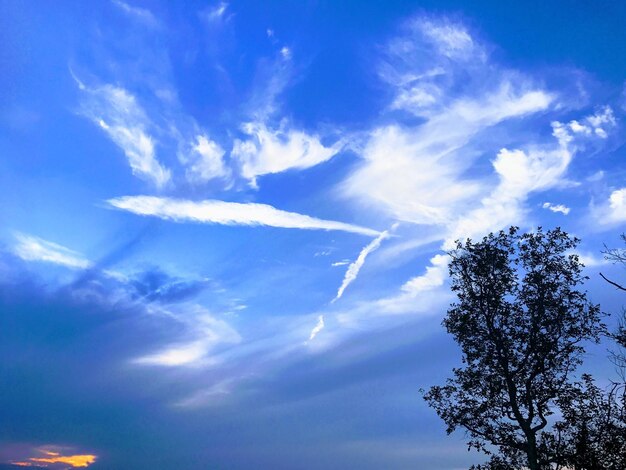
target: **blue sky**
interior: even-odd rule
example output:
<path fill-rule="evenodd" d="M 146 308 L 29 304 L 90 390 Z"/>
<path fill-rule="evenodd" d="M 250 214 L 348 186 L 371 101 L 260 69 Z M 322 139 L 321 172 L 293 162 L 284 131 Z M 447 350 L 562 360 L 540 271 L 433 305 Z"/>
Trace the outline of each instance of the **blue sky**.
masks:
<path fill-rule="evenodd" d="M 626 221 L 626 190 L 624 156 L 626 5 L 620 2 L 389 1 L 385 2 L 144 2 L 106 1 L 24 2 L 6 0 L 0 3 L 0 360 L 0 463 L 24 462 L 49 468 L 253 468 L 406 468 L 457 469 L 481 459 L 466 450 L 461 433 L 447 438 L 443 424 L 422 402 L 418 390 L 441 382 L 459 361 L 458 350 L 439 325 L 451 298 L 447 281 L 446 252 L 456 238 L 477 238 L 510 225 L 560 227 L 582 239 L 579 251 L 587 267 L 589 295 L 608 312 L 618 311 L 622 300 L 598 278 L 598 271 L 618 277 L 624 273 L 602 259 L 603 244 L 617 246 Z M 606 381 L 612 374 L 603 345 L 591 349 L 585 367 Z"/>

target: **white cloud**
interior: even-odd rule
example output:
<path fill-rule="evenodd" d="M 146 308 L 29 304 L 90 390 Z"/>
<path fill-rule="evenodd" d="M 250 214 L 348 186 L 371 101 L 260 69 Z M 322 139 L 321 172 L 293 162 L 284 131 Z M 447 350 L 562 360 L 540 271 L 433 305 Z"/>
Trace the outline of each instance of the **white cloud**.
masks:
<path fill-rule="evenodd" d="M 603 139 L 608 138 L 608 132 L 616 126 L 616 122 L 612 108 L 609 106 L 604 106 L 599 111 L 592 115 L 586 117 L 580 122 L 577 120 L 573 120 L 566 124 L 558 123 L 561 136 L 565 140 L 570 141 L 577 137 L 589 137 L 594 136 Z"/>
<path fill-rule="evenodd" d="M 269 129 L 264 123 L 248 123 L 243 126 L 243 131 L 252 138 L 244 140 L 235 139 L 231 156 L 240 166 L 242 176 L 250 181 L 254 185 L 258 176 L 285 171 L 291 169 L 304 169 L 312 167 L 330 159 L 340 150 L 342 144 L 336 144 L 330 147 L 324 146 L 320 141 L 319 136 L 308 134 L 304 132 L 285 128 L 286 124 L 282 124 L 280 129 L 276 130 Z"/>
<path fill-rule="evenodd" d="M 612 191 L 607 201 L 600 205 L 592 207 L 592 214 L 597 223 L 601 225 L 607 226 L 620 224 L 626 222 L 626 187 Z"/>
<path fill-rule="evenodd" d="M 106 85 L 91 89 L 78 81 L 79 87 L 84 93 L 84 99 L 82 105 L 83 113 L 103 130 L 115 144 L 123 150 L 134 174 L 150 180 L 158 187 L 163 187 L 170 179 L 170 172 L 158 162 L 155 153 L 155 142 L 148 132 L 150 121 L 134 96 L 124 89 L 110 85 Z"/>
<path fill-rule="evenodd" d="M 286 46 L 284 46 L 280 49 L 280 53 L 282 57 L 286 60 L 290 60 L 292 56 L 292 53 L 290 48 Z"/>
<path fill-rule="evenodd" d="M 605 139 L 616 122 L 610 107 L 601 108 L 596 114 L 563 124 L 557 121 L 552 123 L 552 139 L 492 152 L 494 147 L 519 139 L 519 127 L 513 120 L 530 119 L 563 106 L 562 97 L 543 89 L 532 78 L 490 62 L 486 47 L 475 40 L 463 26 L 445 19 L 429 19 L 412 21 L 402 34 L 388 44 L 378 73 L 394 93 L 388 109 L 404 111 L 420 118 L 402 121 L 404 114 L 393 114 L 394 123 L 377 127 L 370 132 L 360 150 L 362 160 L 340 186 L 342 193 L 367 208 L 376 209 L 386 216 L 413 223 L 434 233 L 442 251 L 454 249 L 456 239 L 476 238 L 511 225 L 523 223 L 527 215 L 526 203 L 530 194 L 573 184 L 565 178 L 572 158 L 592 140 Z M 436 253 L 425 268 L 425 272 L 407 281 L 398 294 L 363 303 L 337 317 L 343 322 L 359 321 L 360 316 L 370 319 L 377 315 L 438 311 L 450 294 L 443 288 L 447 275 L 448 255 Z M 603 213 L 607 219 L 626 218 L 626 187 L 623 193 L 615 192 Z M 421 231 L 417 240 L 408 240 L 399 247 L 399 254 L 425 243 Z M 476 171 L 475 161 L 495 153 L 490 173 L 482 166 Z M 567 213 L 570 208 L 549 203 L 545 208 Z"/>
<path fill-rule="evenodd" d="M 571 209 L 568 207 L 562 204 L 553 204 L 549 202 L 545 202 L 544 204 L 543 202 L 542 208 L 547 209 L 555 213 L 561 213 L 565 215 L 568 215 Z"/>
<path fill-rule="evenodd" d="M 447 289 L 443 289 L 447 276 L 447 267 L 449 260 L 449 256 L 444 254 L 436 254 L 430 260 L 430 265 L 426 267 L 424 273 L 409 279 L 401 288 L 397 294 L 377 299 L 372 301 L 358 302 L 347 310 L 337 314 L 336 318 L 341 325 L 359 325 L 371 327 L 379 323 L 374 319 L 384 317 L 383 324 L 388 324 L 390 316 L 417 315 L 437 315 L 441 313 L 443 307 L 452 300 L 453 294 Z"/>
<path fill-rule="evenodd" d="M 557 184 L 571 161 L 572 153 L 565 147 L 560 146 L 556 148 L 532 148 L 526 151 L 518 149 L 510 150 L 505 148 L 501 149 L 493 163 L 493 167 L 501 179 L 501 184 L 512 192 L 511 196 L 522 197 L 532 191 L 546 189 Z"/>
<path fill-rule="evenodd" d="M 487 182 L 464 176 L 482 150 L 485 130 L 512 119 L 526 117 L 549 108 L 555 99 L 552 94 L 535 86 L 529 78 L 488 63 L 485 47 L 474 39 L 463 25 L 445 18 L 428 18 L 420 17 L 408 23 L 403 33 L 388 44 L 379 71 L 380 76 L 396 94 L 390 106 L 420 116 L 425 122 L 412 126 L 390 125 L 373 129 L 362 154 L 364 161 L 342 186 L 345 194 L 402 220 L 423 224 L 444 224 L 452 221 L 484 193 Z"/>
<path fill-rule="evenodd" d="M 398 219 L 415 223 L 438 224 L 449 222 L 482 191 L 483 183 L 462 176 L 472 162 L 471 154 L 459 152 L 481 131 L 501 121 L 545 109 L 552 100 L 548 94 L 538 91 L 533 91 L 516 94 L 506 85 L 494 93 L 475 100 L 460 99 L 442 112 L 416 128 L 408 128 L 396 125 L 391 125 L 374 130 L 365 146 L 362 156 L 363 161 L 357 168 L 342 184 L 341 189 L 346 196 L 356 199 L 364 205 L 377 208 Z"/>
<path fill-rule="evenodd" d="M 482 199 L 479 206 L 458 219 L 450 228 L 450 234 L 444 243 L 444 249 L 452 249 L 456 239 L 480 237 L 489 232 L 497 230 L 519 223 L 523 218 L 525 210 L 524 203 L 531 192 L 549 189 L 560 184 L 573 155 L 566 146 L 559 144 L 555 147 L 539 148 L 533 148 L 526 151 L 501 149 L 493 163 L 493 167 L 500 178 L 499 184 L 493 189 L 489 195 Z"/>
<path fill-rule="evenodd" d="M 225 151 L 221 146 L 204 135 L 197 135 L 194 142 L 188 152 L 179 154 L 179 159 L 182 164 L 186 165 L 186 175 L 188 180 L 193 183 L 199 183 L 208 181 L 215 178 L 229 179 L 231 175 L 231 172 L 224 162 Z"/>
<path fill-rule="evenodd" d="M 409 295 L 414 296 L 419 293 L 433 289 L 442 285 L 444 282 L 447 275 L 447 269 L 450 258 L 448 255 L 436 254 L 430 261 L 431 265 L 426 268 L 425 274 L 413 278 L 406 282 L 402 287 L 402 291 Z"/>
<path fill-rule="evenodd" d="M 240 176 L 248 180 L 252 187 L 257 187 L 257 177 L 265 175 L 279 173 L 290 170 L 304 170 L 328 161 L 344 148 L 345 142 L 340 140 L 330 145 L 322 144 L 322 137 L 314 132 L 294 127 L 288 118 L 281 117 L 281 103 L 279 97 L 290 84 L 294 76 L 293 57 L 293 50 L 284 44 L 275 49 L 275 56 L 261 60 L 255 77 L 255 86 L 246 105 L 248 120 L 240 125 L 240 131 L 246 136 L 234 140 L 230 156 L 232 163 L 238 167 Z M 269 29 L 265 32 L 276 43 L 274 30 Z"/>
<path fill-rule="evenodd" d="M 208 21 L 217 21 L 223 18 L 229 6 L 229 4 L 225 2 L 219 2 L 214 6 L 208 8 L 204 13 L 204 15 Z"/>
<path fill-rule="evenodd" d="M 605 177 L 605 173 L 603 170 L 599 170 L 586 178 L 587 182 L 596 182 L 600 181 Z"/>
<path fill-rule="evenodd" d="M 15 234 L 17 242 L 12 251 L 19 257 L 28 261 L 36 261 L 47 262 L 64 266 L 75 269 L 88 269 L 92 264 L 78 253 L 63 246 L 33 236 L 22 234 Z"/>
<path fill-rule="evenodd" d="M 350 264 L 350 261 L 346 259 L 340 261 L 334 262 L 330 265 L 333 267 L 337 267 L 346 265 Z"/>
<path fill-rule="evenodd" d="M 427 20 L 421 19 L 414 22 L 412 25 L 414 29 L 420 32 L 430 41 L 434 44 L 440 54 L 450 58 L 460 59 L 470 57 L 474 58 L 483 56 L 482 47 L 475 42 L 472 37 L 464 26 L 460 24 L 445 20 Z"/>
<path fill-rule="evenodd" d="M 477 89 L 485 89 L 484 83 L 493 83 L 493 77 L 487 76 L 492 70 L 484 65 L 488 57 L 483 46 L 474 39 L 463 25 L 444 18 L 425 18 L 421 17 L 407 23 L 403 29 L 403 33 L 389 42 L 384 50 L 385 59 L 379 67 L 379 74 L 382 80 L 390 84 L 397 94 L 390 108 L 402 109 L 418 115 L 432 115 L 433 109 L 439 109 L 448 104 L 454 93 L 450 93 L 452 88 L 462 89 L 474 83 Z"/>
<path fill-rule="evenodd" d="M 128 196 L 107 200 L 111 206 L 140 215 L 157 217 L 180 222 L 190 222 L 211 223 L 227 225 L 242 225 L 253 226 L 260 225 L 287 228 L 327 230 L 339 230 L 371 236 L 377 236 L 381 233 L 371 229 L 341 222 L 319 219 L 301 214 L 279 210 L 270 205 L 254 203 L 238 203 L 215 200 L 194 201 L 148 196 Z"/>
<path fill-rule="evenodd" d="M 449 225 L 449 232 L 443 244 L 443 250 L 455 249 L 454 240 L 480 237 L 491 231 L 495 231 L 517 223 L 523 218 L 525 201 L 530 193 L 545 190 L 561 184 L 568 167 L 577 149 L 570 135 L 563 132 L 564 126 L 556 121 L 552 126 L 556 144 L 530 148 L 526 151 L 501 149 L 492 165 L 501 180 L 490 194 L 481 200 L 480 206 L 464 214 L 454 223 Z M 432 288 L 442 284 L 445 274 L 443 259 L 434 257 L 425 275 L 408 282 L 402 289 L 408 292 L 419 292 L 425 288 Z"/>
<path fill-rule="evenodd" d="M 205 357 L 209 349 L 209 344 L 201 340 L 193 342 L 170 347 L 157 353 L 138 358 L 133 363 L 144 365 L 167 366 L 177 366 L 188 365 L 196 362 Z"/>
<path fill-rule="evenodd" d="M 330 249 L 325 249 L 318 251 L 314 253 L 314 257 L 328 256 L 335 250 L 332 248 L 328 248 Z"/>
<path fill-rule="evenodd" d="M 479 207 L 466 213 L 451 226 L 450 235 L 444 244 L 444 249 L 453 249 L 453 240 L 466 237 L 475 238 L 510 225 L 519 223 L 523 218 L 525 210 L 524 205 L 530 193 L 546 190 L 566 183 L 565 175 L 574 155 L 584 148 L 583 143 L 593 138 L 604 138 L 593 132 L 586 136 L 575 136 L 571 130 L 572 121 L 566 125 L 556 121 L 552 123 L 553 133 L 556 143 L 551 143 L 540 146 L 530 146 L 525 150 L 517 149 L 513 150 L 501 149 L 493 162 L 493 166 L 500 180 L 488 196 L 481 200 Z M 595 120 L 594 115 L 582 119 L 587 122 Z"/>
<path fill-rule="evenodd" d="M 490 190 L 492 177 L 470 177 L 467 172 L 477 158 L 494 144 L 485 136 L 488 129 L 499 126 L 501 130 L 508 121 L 527 117 L 549 109 L 555 100 L 554 95 L 534 85 L 531 79 L 489 63 L 484 46 L 475 41 L 464 26 L 444 18 L 419 18 L 409 23 L 404 32 L 387 45 L 378 73 L 396 95 L 389 106 L 418 116 L 423 120 L 417 124 L 391 124 L 372 129 L 361 151 L 362 162 L 340 186 L 341 192 L 364 206 L 377 209 L 391 217 L 418 224 L 449 224 L 468 210 Z"/>
<path fill-rule="evenodd" d="M 112 3 L 129 16 L 136 19 L 140 21 L 146 25 L 151 27 L 155 27 L 159 26 L 159 22 L 156 18 L 148 9 L 132 6 L 120 0 L 113 0 Z"/>
<path fill-rule="evenodd" d="M 139 365 L 172 367 L 181 366 L 195 366 L 210 365 L 216 362 L 215 358 L 210 357 L 211 352 L 219 345 L 240 343 L 241 339 L 240 335 L 229 325 L 222 320 L 216 318 L 200 306 L 188 306 L 184 313 L 186 320 L 193 328 L 193 338 L 188 341 L 171 345 L 157 352 L 134 359 L 132 362 Z M 174 317 L 180 318 L 181 314 Z"/>
<path fill-rule="evenodd" d="M 612 110 L 610 106 L 605 106 L 599 111 L 595 114 L 586 118 L 586 120 L 593 129 L 593 131 L 598 137 L 603 138 L 607 138 L 607 129 L 611 129 L 616 126 L 616 121 Z"/>
<path fill-rule="evenodd" d="M 493 128 L 493 135 L 508 138 L 506 126 L 511 120 L 525 118 L 549 109 L 555 101 L 555 95 L 534 85 L 531 79 L 489 63 L 485 47 L 476 41 L 463 26 L 446 20 L 420 19 L 411 23 L 408 32 L 390 43 L 379 73 L 396 93 L 389 108 L 402 110 L 421 117 L 418 123 L 384 125 L 371 131 L 361 153 L 362 161 L 341 185 L 341 192 L 366 207 L 377 209 L 389 217 L 429 227 L 439 235 L 443 250 L 451 249 L 455 239 L 487 232 L 518 221 L 524 212 L 523 204 L 529 192 L 546 189 L 560 183 L 571 157 L 566 141 L 519 150 L 501 149 L 493 163 L 493 173 L 485 175 L 484 169 L 470 177 L 475 160 L 493 148 L 493 137 L 486 132 Z M 448 255 L 435 254 L 423 274 L 409 280 L 402 287 L 399 294 L 380 299 L 363 308 L 364 312 L 377 311 L 381 314 L 424 312 L 447 296 L 441 289 L 447 276 Z"/>
<path fill-rule="evenodd" d="M 369 315 L 376 315 L 403 314 L 421 312 L 436 312 L 435 306 L 448 300 L 449 293 L 440 291 L 447 277 L 448 255 L 438 254 L 430 258 L 430 265 L 426 267 L 425 273 L 409 279 L 401 288 L 400 293 L 377 300 L 366 308 L 370 311 Z"/>
<path fill-rule="evenodd" d="M 176 402 L 174 406 L 182 408 L 195 408 L 214 405 L 219 405 L 231 393 L 235 383 L 235 379 L 229 378 L 217 382 L 209 387 L 194 393 L 190 396 Z"/>
<path fill-rule="evenodd" d="M 355 261 L 348 267 L 342 283 L 338 290 L 336 297 L 331 301 L 333 303 L 341 298 L 346 288 L 357 278 L 358 274 L 365 262 L 367 256 L 378 248 L 383 240 L 390 236 L 390 231 L 393 231 L 397 227 L 397 223 L 388 231 L 383 231 L 380 235 L 373 240 L 366 246 L 362 250 Z"/>
<path fill-rule="evenodd" d="M 324 316 L 320 315 L 318 318 L 317 324 L 316 325 L 312 330 L 309 337 L 309 341 L 311 341 L 321 332 L 325 325 L 324 324 Z"/>
<path fill-rule="evenodd" d="M 579 260 L 585 267 L 590 268 L 596 267 L 604 265 L 610 264 L 610 261 L 602 257 L 597 256 L 591 253 L 578 252 Z"/>
<path fill-rule="evenodd" d="M 622 218 L 626 217 L 626 188 L 622 188 L 612 192 L 609 198 L 609 206 L 615 213 L 619 213 L 621 219 Z"/>

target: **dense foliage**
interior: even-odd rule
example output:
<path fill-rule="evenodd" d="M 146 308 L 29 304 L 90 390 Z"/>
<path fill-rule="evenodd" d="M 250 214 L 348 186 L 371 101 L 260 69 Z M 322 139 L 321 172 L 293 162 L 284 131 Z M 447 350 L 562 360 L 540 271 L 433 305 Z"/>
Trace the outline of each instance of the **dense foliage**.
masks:
<path fill-rule="evenodd" d="M 572 375 L 581 362 L 585 341 L 598 341 L 605 331 L 599 306 L 590 303 L 580 288 L 585 279 L 579 257 L 572 253 L 579 241 L 559 229 L 521 234 L 515 226 L 506 231 L 490 234 L 479 241 L 457 242 L 449 267 L 452 288 L 458 301 L 450 306 L 443 324 L 462 349 L 463 366 L 455 369 L 445 385 L 432 387 L 425 395 L 426 400 L 446 423 L 449 434 L 460 427 L 467 432 L 470 446 L 493 456 L 489 464 L 473 468 L 517 468 L 544 469 L 571 465 L 575 468 L 626 468 L 617 466 L 591 466 L 582 460 L 625 450 L 618 434 L 625 429 L 616 414 L 623 405 L 615 394 L 608 398 L 586 375 L 577 383 Z M 599 436 L 610 431 L 609 437 L 592 442 L 588 436 Z M 587 442 L 588 449 L 583 449 L 580 442 Z"/>

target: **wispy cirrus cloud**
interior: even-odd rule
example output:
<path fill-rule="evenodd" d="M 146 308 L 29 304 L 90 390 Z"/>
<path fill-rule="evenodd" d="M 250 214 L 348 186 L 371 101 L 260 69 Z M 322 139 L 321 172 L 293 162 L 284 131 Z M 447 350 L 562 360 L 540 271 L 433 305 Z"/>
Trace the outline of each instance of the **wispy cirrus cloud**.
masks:
<path fill-rule="evenodd" d="M 222 20 L 226 13 L 230 5 L 226 2 L 218 2 L 213 5 L 208 7 L 200 13 L 200 16 L 204 18 L 207 21 L 212 22 L 216 22 Z"/>
<path fill-rule="evenodd" d="M 177 318 L 184 318 L 184 322 L 189 326 L 191 330 L 189 339 L 168 345 L 154 353 L 150 353 L 132 360 L 133 364 L 148 366 L 177 367 L 184 366 L 201 366 L 215 363 L 215 359 L 210 356 L 211 352 L 220 345 L 236 344 L 241 341 L 241 337 L 229 324 L 213 315 L 199 305 L 184 305 L 180 307 L 185 311 L 181 314 L 171 313 Z"/>
<path fill-rule="evenodd" d="M 572 125 L 575 121 L 565 124 L 555 120 L 551 125 L 553 141 L 542 145 L 530 145 L 525 149 L 501 149 L 492 163 L 495 171 L 499 178 L 499 183 L 493 189 L 489 195 L 481 200 L 480 206 L 457 220 L 452 229 L 451 236 L 444 246 L 451 249 L 454 238 L 475 237 L 492 230 L 497 230 L 523 219 L 525 209 L 524 204 L 531 193 L 540 192 L 562 185 L 570 184 L 565 177 L 574 156 L 585 148 L 583 144 L 591 139 L 606 138 L 601 134 L 580 135 L 572 130 Z M 593 121 L 596 114 L 584 118 Z"/>
<path fill-rule="evenodd" d="M 324 329 L 325 325 L 324 321 L 324 317 L 325 316 L 322 315 L 318 316 L 318 320 L 315 326 L 311 331 L 308 341 L 311 341 Z"/>
<path fill-rule="evenodd" d="M 491 61 L 485 46 L 475 39 L 464 25 L 444 17 L 421 17 L 407 22 L 401 34 L 386 45 L 378 73 L 394 95 L 389 108 L 419 117 L 420 121 L 396 119 L 394 123 L 372 129 L 363 146 L 359 165 L 340 185 L 341 193 L 363 206 L 373 208 L 393 218 L 418 224 L 449 224 L 488 193 L 493 180 L 491 175 L 472 177 L 468 174 L 476 160 L 494 144 L 483 136 L 487 130 L 544 112 L 554 105 L 557 96 L 534 83 L 532 78 L 506 69 Z"/>
<path fill-rule="evenodd" d="M 477 152 L 471 145 L 481 145 L 476 138 L 486 129 L 509 119 L 520 118 L 547 108 L 553 99 L 550 94 L 539 90 L 525 91 L 520 87 L 506 83 L 497 89 L 480 97 L 461 98 L 431 117 L 424 123 L 414 128 L 396 124 L 374 129 L 363 150 L 361 164 L 341 185 L 341 190 L 347 197 L 355 199 L 362 205 L 376 208 L 391 216 L 404 221 L 426 224 L 447 224 L 485 189 L 486 182 L 464 176 Z"/>
<path fill-rule="evenodd" d="M 196 136 L 195 141 L 192 142 L 185 151 L 179 152 L 179 160 L 185 167 L 186 176 L 188 181 L 195 184 L 204 183 L 210 180 L 217 178 L 230 181 L 232 173 L 231 169 L 226 165 L 224 158 L 226 151 L 216 142 L 205 135 L 201 134 Z"/>
<path fill-rule="evenodd" d="M 193 201 L 151 196 L 125 196 L 106 201 L 113 207 L 131 212 L 138 215 L 157 217 L 178 222 L 186 222 L 209 223 L 227 225 L 265 226 L 311 230 L 336 230 L 350 232 L 370 236 L 378 236 L 379 232 L 368 228 L 341 222 L 320 219 L 297 213 L 283 211 L 266 204 L 225 202 L 217 200 Z"/>
<path fill-rule="evenodd" d="M 505 142 L 511 139 L 507 128 L 515 128 L 515 121 L 528 120 L 558 108 L 563 98 L 546 89 L 530 76 L 501 67 L 490 59 L 487 47 L 476 40 L 462 24 L 446 18 L 431 18 L 410 21 L 403 34 L 389 43 L 380 70 L 381 77 L 396 92 L 389 108 L 419 117 L 419 121 L 406 120 L 374 128 L 365 141 L 360 154 L 362 161 L 340 185 L 342 193 L 365 207 L 377 209 L 386 216 L 424 226 L 438 227 L 443 252 L 454 249 L 454 240 L 482 236 L 487 232 L 522 223 L 527 217 L 526 201 L 531 194 L 573 184 L 567 180 L 567 172 L 574 155 L 584 151 L 591 142 L 605 139 L 616 124 L 612 109 L 605 106 L 593 114 L 565 123 L 552 121 L 552 136 L 547 139 L 540 134 L 526 136 L 531 142 L 507 149 Z M 439 294 L 447 276 L 448 257 L 441 253 L 433 255 L 424 273 L 410 279 L 402 285 L 399 294 L 368 302 L 357 309 L 368 317 L 372 312 L 400 313 L 423 311 L 415 305 Z M 619 218 L 622 200 L 620 192 L 614 192 L 609 209 L 602 210 L 608 220 Z M 481 155 L 496 155 L 491 162 L 492 172 L 471 172 Z M 486 132 L 492 129 L 504 142 L 494 149 L 493 138 L 486 138 Z M 568 208 L 549 205 L 563 212 Z"/>
<path fill-rule="evenodd" d="M 281 105 L 279 98 L 291 82 L 293 77 L 293 51 L 284 44 L 278 51 L 274 59 L 261 62 L 258 83 L 247 105 L 250 118 L 240 126 L 240 131 L 247 137 L 234 140 L 230 156 L 239 169 L 240 175 L 249 181 L 252 187 L 257 187 L 257 177 L 292 170 L 302 170 L 310 168 L 327 161 L 333 157 L 341 150 L 345 143 L 340 140 L 331 145 L 323 145 L 321 136 L 303 129 L 295 128 L 289 118 L 281 116 Z"/>
<path fill-rule="evenodd" d="M 142 94 L 141 98 L 154 116 L 150 119 L 135 95 L 121 86 L 107 85 L 89 87 L 76 78 L 82 94 L 82 113 L 98 126 L 124 151 L 132 170 L 137 176 L 152 181 L 158 189 L 174 182 L 177 186 L 182 182 L 174 178 L 180 169 L 173 166 L 167 167 L 157 158 L 157 146 L 167 151 L 172 146 L 178 147 L 178 159 L 188 183 L 198 186 L 213 180 L 222 180 L 225 189 L 231 188 L 237 178 L 247 181 L 253 188 L 257 187 L 257 177 L 291 170 L 300 171 L 327 161 L 336 155 L 346 145 L 343 140 L 335 138 L 333 144 L 323 143 L 323 136 L 313 131 L 295 127 L 289 118 L 283 114 L 279 97 L 293 80 L 293 51 L 288 45 L 276 44 L 274 56 L 258 60 L 256 76 L 248 99 L 240 105 L 244 110 L 238 121 L 229 124 L 231 133 L 237 136 L 229 142 L 218 142 L 183 109 L 168 73 L 171 65 L 166 51 L 157 49 L 151 51 L 151 57 L 137 57 L 136 61 L 146 70 L 125 79 L 139 89 L 148 84 L 152 92 Z M 228 3 L 219 2 L 200 13 L 201 18 L 215 26 L 230 17 Z M 129 16 L 147 21 L 151 12 L 116 1 L 115 5 Z M 138 37 L 149 44 L 154 31 L 146 31 Z"/>
<path fill-rule="evenodd" d="M 361 250 L 356 260 L 349 265 L 341 285 L 339 288 L 335 297 L 330 303 L 333 303 L 340 299 L 348 286 L 355 281 L 366 260 L 367 256 L 380 247 L 382 241 L 389 237 L 391 233 L 399 224 L 394 224 L 390 230 L 384 231 Z"/>
<path fill-rule="evenodd" d="M 532 146 L 525 150 L 500 150 L 492 163 L 495 171 L 499 177 L 499 183 L 493 189 L 490 194 L 482 199 L 478 207 L 462 215 L 453 223 L 448 226 L 448 233 L 441 248 L 445 251 L 455 249 L 455 240 L 479 237 L 490 231 L 495 231 L 520 222 L 524 217 L 524 204 L 531 193 L 546 190 L 564 183 L 564 177 L 574 155 L 581 147 L 576 138 L 567 130 L 572 128 L 559 122 L 552 123 L 554 142 L 543 146 Z M 381 301 L 391 311 L 411 311 L 406 300 L 415 299 L 419 293 L 436 289 L 444 284 L 447 275 L 448 255 L 437 254 L 430 261 L 425 274 L 412 278 L 402 286 L 402 294 Z M 604 136 L 594 133 L 596 137 L 604 138 Z"/>
<path fill-rule="evenodd" d="M 88 87 L 82 83 L 78 82 L 79 87 L 83 94 L 83 100 L 81 106 L 82 113 L 102 129 L 117 146 L 123 151 L 134 174 L 151 181 L 159 188 L 165 186 L 171 178 L 171 172 L 160 163 L 156 156 L 156 146 L 155 139 L 150 135 L 149 130 L 152 125 L 150 120 L 143 109 L 132 94 L 123 88 L 107 84 L 93 88 Z"/>
<path fill-rule="evenodd" d="M 256 187 L 256 178 L 263 175 L 282 172 L 288 170 L 301 170 L 315 166 L 328 160 L 338 153 L 343 145 L 342 141 L 330 147 L 322 145 L 319 136 L 286 127 L 286 122 L 277 130 L 268 128 L 265 123 L 246 123 L 242 129 L 245 134 L 249 135 L 251 139 L 234 141 L 231 157 L 240 165 L 242 176 L 250 181 L 252 185 Z"/>
<path fill-rule="evenodd" d="M 13 252 L 22 259 L 28 261 L 36 261 L 52 263 L 74 269 L 87 269 L 92 265 L 90 261 L 86 259 L 79 253 L 63 246 L 31 235 L 19 233 L 15 234 L 16 243 L 13 248 Z"/>
<path fill-rule="evenodd" d="M 112 4 L 117 7 L 127 15 L 139 21 L 147 26 L 154 28 L 160 26 L 160 22 L 149 9 L 143 8 L 131 5 L 121 0 L 112 0 Z"/>
<path fill-rule="evenodd" d="M 429 311 L 423 305 L 430 306 L 438 300 L 445 302 L 447 295 L 438 295 L 439 299 L 434 299 L 431 293 L 444 285 L 447 275 L 447 269 L 449 261 L 449 256 L 444 254 L 436 254 L 430 260 L 430 265 L 425 268 L 425 272 L 406 281 L 402 286 L 399 293 L 376 301 L 373 305 L 383 314 L 397 314 Z"/>

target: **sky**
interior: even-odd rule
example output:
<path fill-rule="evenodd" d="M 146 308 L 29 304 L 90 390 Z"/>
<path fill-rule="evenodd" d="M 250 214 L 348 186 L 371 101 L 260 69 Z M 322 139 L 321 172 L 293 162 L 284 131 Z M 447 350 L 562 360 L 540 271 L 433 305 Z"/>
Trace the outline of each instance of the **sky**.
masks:
<path fill-rule="evenodd" d="M 482 459 L 467 450 L 462 432 L 446 436 L 444 423 L 425 404 L 418 390 L 441 383 L 460 362 L 460 352 L 440 323 L 451 300 L 446 255 L 457 239 L 474 238 L 517 224 L 522 230 L 559 227 L 582 239 L 578 252 L 586 266 L 588 296 L 612 314 L 624 301 L 598 274 L 624 280 L 624 271 L 602 259 L 604 246 L 619 247 L 626 222 L 625 118 L 626 114 L 626 3 L 610 1 L 312 1 L 36 1 L 0 0 L 0 424 L 0 468 L 273 469 L 461 469 Z M 612 377 L 605 344 L 590 348 L 584 367 L 604 382 Z"/>

